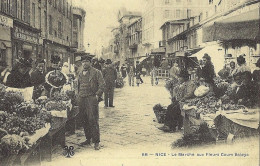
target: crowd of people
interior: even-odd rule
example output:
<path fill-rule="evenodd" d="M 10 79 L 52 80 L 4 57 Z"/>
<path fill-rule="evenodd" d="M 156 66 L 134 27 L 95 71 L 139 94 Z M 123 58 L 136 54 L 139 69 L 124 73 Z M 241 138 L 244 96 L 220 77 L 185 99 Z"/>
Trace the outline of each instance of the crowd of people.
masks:
<path fill-rule="evenodd" d="M 84 129 L 86 140 L 81 145 L 91 144 L 91 140 L 95 144 L 94 148 L 99 151 L 100 147 L 99 142 L 100 142 L 99 123 L 99 110 L 98 106 L 100 101 L 104 100 L 104 107 L 115 107 L 113 102 L 114 94 L 114 90 L 118 76 L 121 76 L 121 71 L 119 71 L 119 63 L 113 63 L 110 59 L 97 61 L 98 60 L 87 54 L 83 54 L 75 59 L 75 64 L 70 66 L 67 62 L 62 63 L 60 56 L 52 56 L 51 61 L 51 66 L 47 68 L 44 60 L 37 60 L 35 64 L 35 68 L 33 68 L 33 61 L 29 58 L 18 58 L 12 69 L 4 67 L 0 67 L 1 77 L 0 83 L 12 88 L 21 88 L 34 87 L 32 99 L 35 100 L 42 96 L 50 97 L 53 90 L 60 92 L 64 87 L 63 85 L 70 85 L 71 88 L 75 90 L 76 102 L 75 104 L 79 106 L 80 122 Z M 56 77 L 52 80 L 60 82 L 62 83 L 56 86 L 55 86 L 49 82 L 47 76 L 52 74 Z M 126 77 L 126 73 L 122 72 L 124 78 Z M 122 70 L 126 72 L 126 69 Z"/>
<path fill-rule="evenodd" d="M 185 86 L 181 86 L 186 88 L 182 94 L 177 94 L 173 92 L 172 100 L 172 104 L 168 106 L 166 114 L 166 118 L 164 126 L 159 128 L 164 131 L 169 132 L 176 131 L 176 127 L 181 128 L 182 126 L 182 118 L 179 103 L 186 100 L 191 96 L 189 91 L 194 91 L 194 87 L 197 87 L 196 84 L 201 83 L 208 86 L 211 92 L 213 92 L 217 98 L 222 98 L 224 93 L 216 86 L 215 79 L 217 76 L 214 69 L 214 65 L 211 60 L 211 58 L 208 54 L 204 54 L 203 58 L 199 62 L 199 64 L 196 69 L 195 76 L 193 80 L 189 79 L 187 71 L 181 71 L 186 69 L 183 67 L 179 68 L 177 63 L 175 61 L 169 72 L 170 74 L 170 79 L 172 80 L 173 84 L 177 86 L 181 84 L 185 84 Z M 223 80 L 229 83 L 229 84 L 232 89 L 229 98 L 235 104 L 239 105 L 243 105 L 250 108 L 260 107 L 260 69 L 260 59 L 257 61 L 255 70 L 251 71 L 250 67 L 246 64 L 245 55 L 240 55 L 237 59 L 237 64 L 233 61 L 229 64 L 225 65 L 223 69 L 218 72 L 218 76 Z"/>

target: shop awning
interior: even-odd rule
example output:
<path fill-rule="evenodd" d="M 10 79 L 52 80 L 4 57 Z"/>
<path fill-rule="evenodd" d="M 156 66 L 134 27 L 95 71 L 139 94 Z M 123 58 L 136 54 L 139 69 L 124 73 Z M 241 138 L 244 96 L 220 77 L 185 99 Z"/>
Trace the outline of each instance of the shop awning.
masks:
<path fill-rule="evenodd" d="M 149 57 L 140 57 L 142 58 L 138 59 L 139 63 L 140 63 L 147 59 Z"/>
<path fill-rule="evenodd" d="M 165 47 L 158 47 L 160 48 L 153 49 L 151 50 L 151 54 L 164 54 L 165 52 Z"/>
<path fill-rule="evenodd" d="M 209 45 L 211 46 L 207 46 L 202 49 L 196 53 L 188 57 L 197 57 L 198 61 L 199 59 L 200 61 L 206 52 L 211 58 L 211 60 L 213 64 L 215 69 L 215 73 L 219 73 L 217 72 L 219 71 L 223 68 L 225 60 L 224 57 L 224 53 L 225 55 L 224 49 L 220 49 L 222 48 L 218 45 Z"/>
<path fill-rule="evenodd" d="M 219 41 L 228 40 L 242 40 L 240 39 L 249 40 L 255 40 L 259 39 L 260 35 L 259 24 L 260 26 L 259 19 L 259 8 L 258 8 L 248 12 L 219 21 L 215 22 L 213 25 L 203 28 L 203 42 L 207 42 L 221 40 Z"/>

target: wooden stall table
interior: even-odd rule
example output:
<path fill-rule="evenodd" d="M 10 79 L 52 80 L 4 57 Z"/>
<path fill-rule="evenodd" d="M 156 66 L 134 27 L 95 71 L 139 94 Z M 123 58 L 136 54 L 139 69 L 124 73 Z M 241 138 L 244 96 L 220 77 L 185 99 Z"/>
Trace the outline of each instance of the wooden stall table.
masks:
<path fill-rule="evenodd" d="M 77 119 L 77 115 L 78 117 L 79 111 L 78 106 L 73 106 L 73 109 L 72 107 L 71 111 L 68 112 L 68 119 L 66 123 L 66 131 L 68 131 L 70 135 L 71 134 L 75 134 Z"/>
<path fill-rule="evenodd" d="M 53 151 L 57 148 L 58 145 L 61 145 L 62 149 L 65 145 L 65 131 L 66 133 L 65 127 L 67 120 L 67 118 L 65 118 L 55 117 L 55 124 L 52 124 L 52 127 L 47 135 L 42 139 L 41 148 L 42 155 L 41 155 L 43 160 L 46 159 L 47 161 L 51 161 L 52 159 L 52 155 Z"/>
<path fill-rule="evenodd" d="M 197 130 L 202 123 L 207 123 L 209 127 L 210 134 L 215 138 L 217 139 L 217 132 L 214 123 L 214 115 L 211 114 L 210 116 L 205 115 L 201 115 L 197 113 L 195 109 L 186 110 L 182 109 L 181 110 L 181 114 L 183 117 L 183 121 L 184 135 L 187 135 L 192 133 Z"/>
<path fill-rule="evenodd" d="M 249 109 L 245 110 L 235 110 L 223 111 L 217 112 L 217 114 L 215 120 L 216 127 L 219 133 L 223 134 L 226 138 L 228 135 L 230 139 L 235 138 L 239 138 L 248 137 L 252 136 L 259 135 L 259 109 Z"/>

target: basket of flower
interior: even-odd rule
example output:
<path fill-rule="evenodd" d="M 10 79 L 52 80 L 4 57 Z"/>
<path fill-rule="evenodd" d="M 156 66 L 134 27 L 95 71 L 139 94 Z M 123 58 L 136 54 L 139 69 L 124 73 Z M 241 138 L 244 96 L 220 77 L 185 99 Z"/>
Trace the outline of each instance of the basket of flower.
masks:
<path fill-rule="evenodd" d="M 156 118 L 159 124 L 160 123 L 164 123 L 165 121 L 166 114 L 167 108 L 163 107 L 159 104 L 156 104 L 153 108 L 153 110 L 155 114 Z"/>

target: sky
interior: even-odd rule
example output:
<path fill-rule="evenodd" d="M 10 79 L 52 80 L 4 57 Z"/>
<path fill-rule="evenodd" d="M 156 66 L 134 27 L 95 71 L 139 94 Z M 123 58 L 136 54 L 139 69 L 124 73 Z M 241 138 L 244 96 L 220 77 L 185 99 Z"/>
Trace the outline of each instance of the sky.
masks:
<path fill-rule="evenodd" d="M 95 53 L 95 50 L 100 50 L 102 47 L 107 45 L 111 35 L 111 27 L 118 27 L 117 16 L 118 12 L 121 7 L 125 7 L 128 11 L 137 11 L 141 12 L 144 4 L 145 4 L 145 0 L 74 0 L 72 1 L 73 5 L 81 7 L 86 10 L 84 37 L 84 43 L 86 50 L 86 52 Z M 88 48 L 88 43 L 90 44 Z"/>

